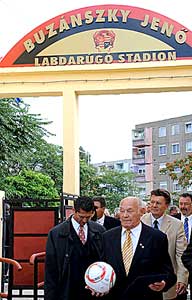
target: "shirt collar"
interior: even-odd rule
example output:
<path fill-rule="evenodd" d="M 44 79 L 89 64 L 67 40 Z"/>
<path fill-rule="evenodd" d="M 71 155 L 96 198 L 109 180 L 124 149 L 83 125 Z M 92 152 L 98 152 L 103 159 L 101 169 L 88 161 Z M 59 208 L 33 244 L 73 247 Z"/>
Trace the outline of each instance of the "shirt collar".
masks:
<path fill-rule="evenodd" d="M 131 234 L 134 236 L 138 236 L 138 234 L 140 234 L 142 228 L 141 221 L 137 226 L 131 229 L 130 230 Z M 123 227 L 122 228 L 122 235 L 124 235 L 127 229 Z"/>
<path fill-rule="evenodd" d="M 72 215 L 71 221 L 73 226 L 73 227 L 77 233 L 79 231 L 80 225 L 74 218 Z M 88 229 L 87 228 L 87 223 L 83 226 L 84 230 Z"/>
<path fill-rule="evenodd" d="M 152 225 L 156 219 L 157 220 L 160 226 L 162 222 L 164 217 L 164 213 L 160 218 L 155 219 L 157 218 L 154 218 L 154 216 L 152 214 L 151 212 L 151 217 Z"/>
<path fill-rule="evenodd" d="M 102 226 L 104 223 L 105 217 L 104 213 L 103 216 L 101 218 L 97 219 L 97 223 L 101 224 Z"/>
<path fill-rule="evenodd" d="M 181 214 L 181 221 L 184 221 L 186 217 L 189 219 L 187 220 L 191 222 L 192 220 L 192 214 L 188 216 L 184 216 L 185 215 Z"/>

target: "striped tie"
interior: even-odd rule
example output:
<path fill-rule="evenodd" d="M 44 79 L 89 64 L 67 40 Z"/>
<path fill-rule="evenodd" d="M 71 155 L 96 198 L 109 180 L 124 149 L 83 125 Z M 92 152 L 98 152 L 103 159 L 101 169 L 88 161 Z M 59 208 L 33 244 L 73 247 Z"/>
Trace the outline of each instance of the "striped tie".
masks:
<path fill-rule="evenodd" d="M 122 255 L 125 269 L 127 275 L 128 275 L 130 267 L 132 261 L 133 253 L 133 247 L 131 238 L 130 233 L 131 233 L 130 230 L 126 230 L 126 239 L 123 245 L 122 251 Z"/>
<path fill-rule="evenodd" d="M 184 221 L 184 229 L 187 241 L 188 243 L 189 241 L 189 230 L 188 221 L 188 217 L 186 217 Z"/>

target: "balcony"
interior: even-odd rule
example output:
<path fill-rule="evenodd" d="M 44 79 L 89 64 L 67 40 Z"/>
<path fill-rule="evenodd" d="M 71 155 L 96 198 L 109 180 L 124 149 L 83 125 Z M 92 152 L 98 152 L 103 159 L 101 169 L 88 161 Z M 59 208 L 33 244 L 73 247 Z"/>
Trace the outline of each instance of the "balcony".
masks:
<path fill-rule="evenodd" d="M 145 182 L 146 181 L 145 176 L 145 174 L 137 174 L 135 179 L 137 183 L 138 181 L 140 183 L 141 182 Z"/>
<path fill-rule="evenodd" d="M 132 143 L 133 147 L 144 147 L 145 145 L 145 140 L 143 139 L 138 140 L 137 138 L 137 140 L 133 140 Z"/>
<path fill-rule="evenodd" d="M 146 129 L 132 130 L 132 141 L 133 147 L 141 147 L 148 146 L 152 145 L 152 128 L 144 128 Z"/>
<path fill-rule="evenodd" d="M 132 159 L 133 164 L 137 164 L 135 165 L 140 164 L 145 164 L 145 155 L 141 154 L 137 154 L 139 155 L 134 155 Z"/>

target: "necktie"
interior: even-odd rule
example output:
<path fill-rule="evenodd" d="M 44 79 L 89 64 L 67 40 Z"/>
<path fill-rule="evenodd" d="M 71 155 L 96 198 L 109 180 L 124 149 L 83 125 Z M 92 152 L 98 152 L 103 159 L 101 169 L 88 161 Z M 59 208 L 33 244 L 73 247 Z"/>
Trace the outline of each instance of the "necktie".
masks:
<path fill-rule="evenodd" d="M 130 230 L 127 230 L 126 233 L 126 239 L 123 245 L 122 251 L 122 255 L 125 269 L 127 276 L 128 274 L 132 260 L 133 254 L 133 247 L 131 238 L 130 233 L 131 233 Z"/>
<path fill-rule="evenodd" d="M 184 221 L 184 227 L 185 235 L 188 243 L 189 237 L 189 230 L 188 221 L 188 217 L 186 217 Z"/>
<path fill-rule="evenodd" d="M 157 220 L 154 220 L 153 225 L 154 223 L 154 228 L 157 229 L 159 229 L 158 224 L 159 224 Z"/>
<path fill-rule="evenodd" d="M 79 232 L 78 235 L 80 239 L 80 240 L 84 245 L 86 241 L 85 237 L 85 233 L 83 227 L 84 226 L 80 226 L 79 228 Z"/>

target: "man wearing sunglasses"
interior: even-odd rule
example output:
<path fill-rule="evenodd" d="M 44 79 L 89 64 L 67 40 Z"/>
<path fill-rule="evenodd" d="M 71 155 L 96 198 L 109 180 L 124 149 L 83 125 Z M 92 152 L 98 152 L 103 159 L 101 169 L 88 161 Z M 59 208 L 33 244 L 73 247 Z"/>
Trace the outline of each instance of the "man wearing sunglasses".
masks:
<path fill-rule="evenodd" d="M 94 211 L 94 203 L 92 199 L 88 197 L 79 197 L 75 200 L 74 207 L 74 214 L 69 219 L 53 228 L 49 233 L 46 250 L 45 275 L 45 300 L 71 300 L 75 299 L 84 300 L 95 299 L 91 296 L 90 291 L 85 289 L 84 275 L 87 268 L 93 262 L 101 260 L 103 252 L 102 234 L 105 230 L 103 226 L 95 222 L 90 220 L 92 218 Z"/>

